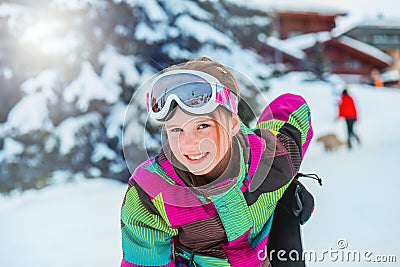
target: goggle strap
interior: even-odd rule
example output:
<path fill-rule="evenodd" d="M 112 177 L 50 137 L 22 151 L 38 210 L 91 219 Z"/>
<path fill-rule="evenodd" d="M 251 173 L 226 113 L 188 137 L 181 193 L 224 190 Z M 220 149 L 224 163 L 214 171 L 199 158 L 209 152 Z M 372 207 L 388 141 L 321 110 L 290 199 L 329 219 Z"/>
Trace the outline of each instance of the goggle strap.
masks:
<path fill-rule="evenodd" d="M 148 113 L 150 110 L 149 102 L 150 96 L 150 92 L 147 92 L 146 95 L 146 107 Z"/>
<path fill-rule="evenodd" d="M 216 97 L 215 101 L 220 104 L 226 107 L 232 112 L 238 115 L 238 111 L 237 109 L 238 103 L 238 99 L 236 95 L 226 87 L 222 85 L 217 84 L 216 93 Z"/>

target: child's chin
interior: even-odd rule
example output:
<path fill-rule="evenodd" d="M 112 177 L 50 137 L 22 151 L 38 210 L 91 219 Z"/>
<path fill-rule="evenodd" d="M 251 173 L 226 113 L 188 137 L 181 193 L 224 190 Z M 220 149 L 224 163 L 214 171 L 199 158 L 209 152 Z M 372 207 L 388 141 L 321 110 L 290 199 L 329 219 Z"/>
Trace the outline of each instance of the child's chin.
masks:
<path fill-rule="evenodd" d="M 208 168 L 198 169 L 194 169 L 190 170 L 190 172 L 196 175 L 205 175 L 211 172 L 212 170 L 212 168 L 206 167 Z"/>

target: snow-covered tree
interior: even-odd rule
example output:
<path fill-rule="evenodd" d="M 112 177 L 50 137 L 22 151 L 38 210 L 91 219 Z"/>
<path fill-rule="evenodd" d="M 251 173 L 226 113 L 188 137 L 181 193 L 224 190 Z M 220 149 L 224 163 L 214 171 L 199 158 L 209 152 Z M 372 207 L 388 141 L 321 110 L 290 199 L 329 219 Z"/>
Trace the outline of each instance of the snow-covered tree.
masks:
<path fill-rule="evenodd" d="M 269 23 L 267 13 L 261 10 L 239 6 L 234 1 L 188 0 L 68 0 L 44 0 L 40 1 L 3 1 L 0 5 L 0 34 L 0 80 L 2 87 L 0 93 L 0 191 L 8 191 L 14 188 L 41 187 L 49 183 L 55 172 L 63 170 L 72 174 L 80 173 L 87 177 L 107 177 L 125 180 L 130 177 L 123 152 L 123 144 L 126 148 L 125 153 L 135 165 L 156 151 L 160 139 L 153 132 L 157 128 L 147 122 L 146 112 L 143 103 L 131 103 L 127 113 L 124 145 L 122 138 L 122 127 L 127 109 L 133 94 L 146 79 L 163 68 L 200 56 L 207 56 L 242 71 L 244 75 L 239 76 L 242 95 L 256 106 L 254 86 L 264 87 L 271 70 L 251 48 L 256 46 L 258 32 L 267 31 Z M 143 140 L 145 140 L 148 150 L 144 149 Z"/>

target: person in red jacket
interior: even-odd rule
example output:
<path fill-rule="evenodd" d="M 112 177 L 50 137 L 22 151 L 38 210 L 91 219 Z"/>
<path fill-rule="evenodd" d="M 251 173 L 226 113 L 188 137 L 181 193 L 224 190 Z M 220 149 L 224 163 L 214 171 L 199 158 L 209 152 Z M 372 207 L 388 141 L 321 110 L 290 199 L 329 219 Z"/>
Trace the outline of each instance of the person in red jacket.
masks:
<path fill-rule="evenodd" d="M 357 110 L 353 99 L 348 93 L 347 89 L 344 89 L 341 95 L 341 98 L 339 104 L 339 118 L 344 118 L 346 122 L 348 134 L 348 148 L 351 149 L 352 147 L 351 140 L 353 136 L 356 139 L 358 143 L 360 143 L 360 139 L 356 133 L 355 135 L 354 129 L 354 125 L 357 120 Z"/>

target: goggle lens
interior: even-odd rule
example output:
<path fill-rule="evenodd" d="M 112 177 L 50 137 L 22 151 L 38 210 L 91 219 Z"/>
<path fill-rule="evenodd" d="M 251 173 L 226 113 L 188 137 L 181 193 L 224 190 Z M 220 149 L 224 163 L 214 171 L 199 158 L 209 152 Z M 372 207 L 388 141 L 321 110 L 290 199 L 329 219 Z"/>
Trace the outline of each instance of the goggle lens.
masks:
<path fill-rule="evenodd" d="M 151 107 L 154 112 L 158 112 L 163 109 L 170 95 L 175 95 L 187 106 L 195 108 L 202 107 L 210 101 L 212 94 L 212 85 L 199 76 L 191 74 L 179 75 L 178 73 L 173 75 L 164 77 L 158 81 L 154 84 L 151 96 Z"/>
<path fill-rule="evenodd" d="M 146 94 L 146 106 L 152 117 L 161 121 L 167 115 L 171 107 L 172 101 L 175 101 L 183 109 L 194 114 L 204 114 L 212 112 L 218 105 L 222 105 L 235 114 L 238 114 L 237 105 L 238 107 L 238 97 L 216 79 L 208 74 L 199 72 L 186 70 L 183 73 L 178 70 L 173 70 L 162 75 L 154 80 L 151 86 L 151 92 Z"/>

